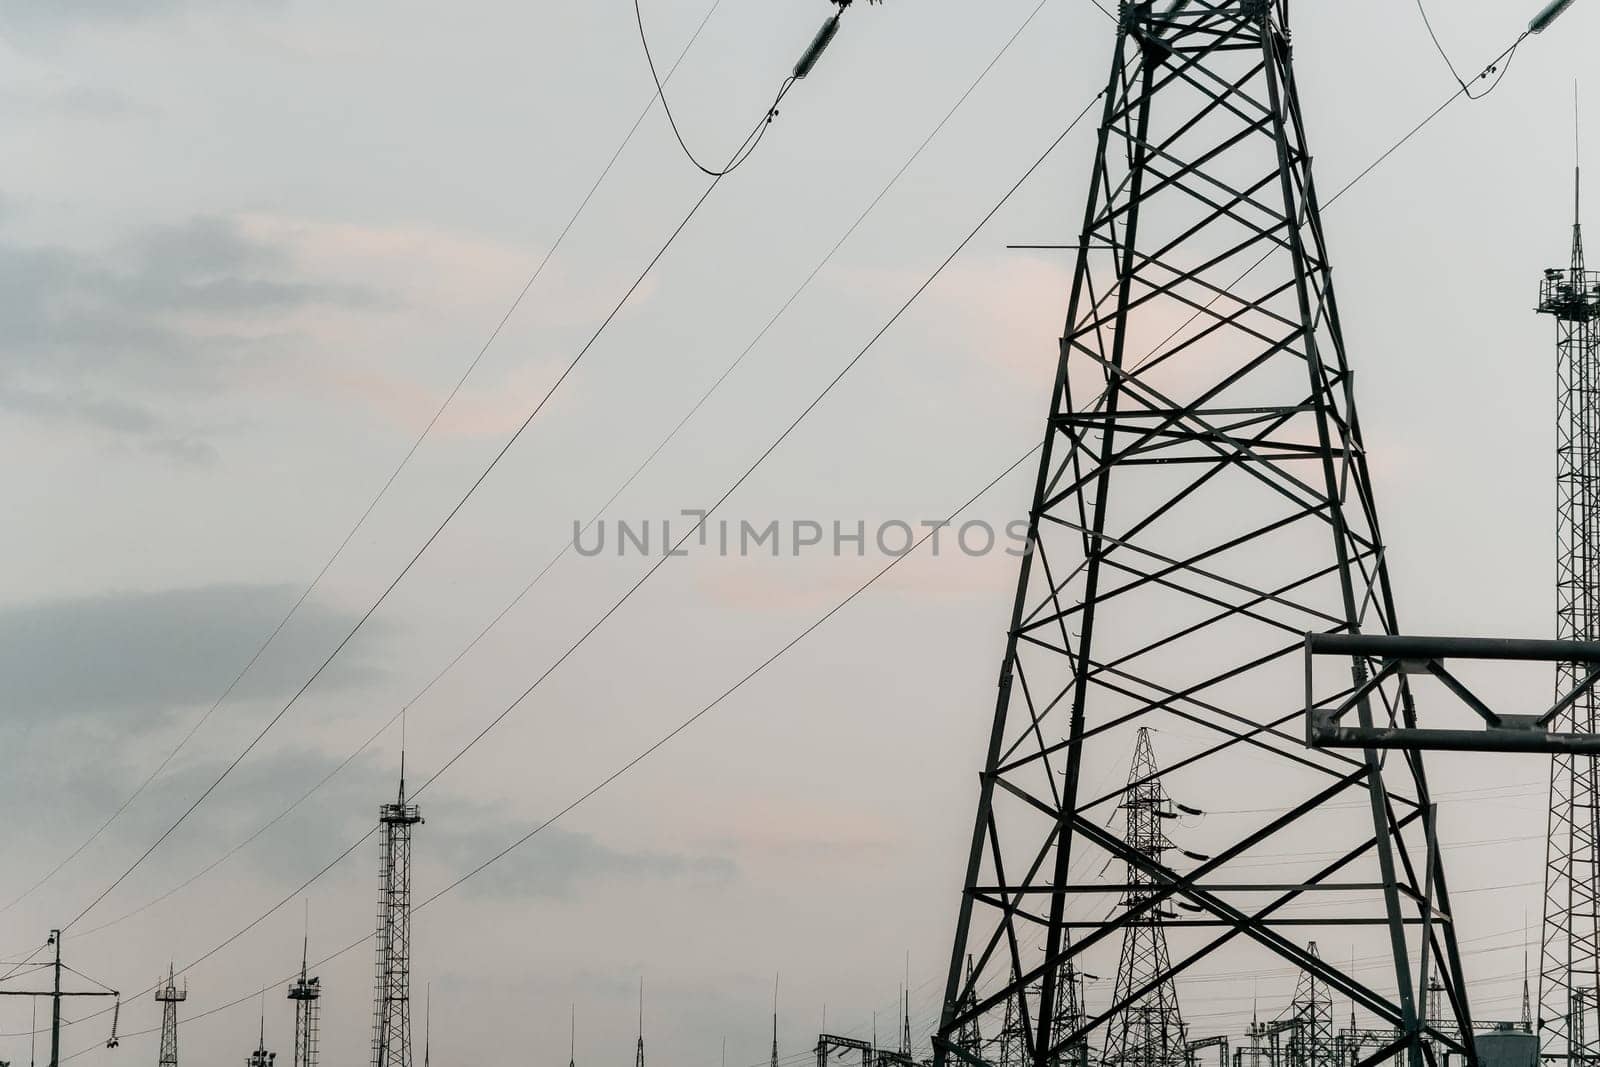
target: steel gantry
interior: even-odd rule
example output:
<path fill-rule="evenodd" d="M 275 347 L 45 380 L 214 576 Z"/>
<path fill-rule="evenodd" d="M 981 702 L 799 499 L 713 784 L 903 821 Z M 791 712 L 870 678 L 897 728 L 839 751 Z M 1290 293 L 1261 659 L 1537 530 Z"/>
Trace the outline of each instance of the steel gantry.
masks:
<path fill-rule="evenodd" d="M 1305 633 L 1399 633 L 1291 59 L 1288 0 L 1166 0 L 1122 3 L 1073 280 L 1020 573 L 968 857 L 935 1056 L 984 1065 L 961 1035 L 1000 1033 L 1007 1014 L 1019 1015 L 1028 1067 L 1048 1067 L 1088 1035 L 1093 1045 L 1149 992 L 1215 960 L 1264 955 L 1294 964 L 1397 1035 L 1362 1059 L 1424 1061 L 1424 1047 L 1471 1054 L 1470 1015 L 1442 865 L 1426 846 L 1432 815 L 1421 755 L 1305 750 L 1302 648 Z M 1143 782 L 1105 783 L 1143 726 L 1170 727 L 1187 739 L 1156 775 L 1194 794 L 1234 789 L 1263 798 L 1259 817 L 1205 823 L 1207 852 L 1147 856 L 1112 829 L 1118 808 Z M 1172 954 L 1141 982 L 1064 1028 L 1054 1018 L 1061 962 L 1104 954 L 1163 911 Z M 1353 717 L 1364 725 L 1415 723 L 1404 674 L 1367 686 L 1358 663 L 1321 698 L 1360 690 Z M 1321 926 L 1381 938 L 1386 967 L 1377 981 L 1306 950 L 1302 930 Z M 1418 1005 L 1431 971 L 1444 987 L 1449 1026 L 1429 1026 Z M 1143 875 L 1137 894 L 1122 884 L 1127 868 Z"/>

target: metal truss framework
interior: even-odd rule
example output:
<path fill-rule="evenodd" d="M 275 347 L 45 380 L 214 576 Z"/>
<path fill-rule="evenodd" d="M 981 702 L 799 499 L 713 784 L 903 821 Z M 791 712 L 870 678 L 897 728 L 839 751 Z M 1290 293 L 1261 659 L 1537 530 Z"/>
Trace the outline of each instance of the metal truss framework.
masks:
<path fill-rule="evenodd" d="M 1481 638 L 1457 638 L 1328 634 L 1306 635 L 1307 744 L 1313 747 L 1508 752 L 1600 754 L 1600 734 L 1550 729 L 1575 708 L 1592 704 L 1600 673 L 1600 642 Z M 1400 674 L 1429 676 L 1438 681 L 1456 700 L 1484 721 L 1483 729 L 1425 728 L 1378 726 L 1371 729 L 1341 725 L 1342 717 L 1355 710 L 1364 691 Z M 1500 661 L 1542 661 L 1559 665 L 1560 684 L 1552 707 L 1533 713 L 1505 713 L 1494 709 L 1448 668 L 1450 660 Z M 1365 679 L 1363 687 L 1321 704 L 1317 703 L 1314 662 L 1318 657 L 1337 658 L 1348 673 L 1352 659 Z"/>
<path fill-rule="evenodd" d="M 308 941 L 303 946 L 302 968 L 298 978 L 288 987 L 287 998 L 295 1004 L 295 1035 L 293 1067 L 317 1067 L 321 987 L 319 978 L 308 974 Z"/>
<path fill-rule="evenodd" d="M 1127 1005 L 1107 1026 L 1102 1063 L 1110 1067 L 1185 1067 L 1189 1059 L 1187 1037 L 1171 972 L 1170 954 L 1165 931 L 1165 908 L 1145 909 L 1144 918 L 1123 927 L 1121 954 L 1112 998 Z M 1124 813 L 1124 842 L 1130 851 L 1156 866 L 1163 865 L 1174 846 L 1163 825 L 1175 815 L 1157 766 L 1148 728 L 1139 728 L 1126 789 L 1119 805 Z M 1160 888 L 1157 880 L 1146 873 L 1144 866 L 1131 862 L 1126 865 L 1127 887 L 1121 902 L 1124 909 L 1136 909 Z"/>
<path fill-rule="evenodd" d="M 178 987 L 175 981 L 175 971 L 169 966 L 169 976 L 165 983 L 158 985 L 153 998 L 162 1005 L 162 1023 L 158 1061 L 159 1067 L 178 1067 L 178 1029 L 177 1006 L 187 999 L 187 989 Z"/>
<path fill-rule="evenodd" d="M 1570 267 L 1546 271 L 1541 287 L 1539 311 L 1557 322 L 1557 635 L 1560 640 L 1590 642 L 1600 640 L 1600 272 L 1586 271 L 1579 214 L 1576 198 Z M 1542 1053 L 1590 1065 L 1600 1063 L 1600 832 L 1600 773 L 1592 756 L 1564 753 L 1555 756 L 1551 770 L 1538 1018 Z M 1592 735 L 1600 731 L 1600 702 L 1591 686 L 1563 708 L 1553 724 L 1557 730 Z M 1566 661 L 1557 667 L 1557 694 L 1576 692 L 1589 670 L 1586 664 Z"/>
<path fill-rule="evenodd" d="M 376 936 L 377 948 L 372 1067 L 412 1067 L 412 1035 L 409 1011 L 412 829 L 423 820 L 417 807 L 407 803 L 403 769 L 396 803 L 380 806 L 380 882 Z"/>
<path fill-rule="evenodd" d="M 991 1035 L 1009 1013 L 1021 1018 L 1029 1067 L 1050 1067 L 1074 1043 L 1102 1032 L 1143 996 L 1224 952 L 1287 959 L 1395 1034 L 1362 1058 L 1362 1065 L 1405 1056 L 1416 1066 L 1436 1050 L 1471 1054 L 1471 1019 L 1442 866 L 1420 848 L 1432 811 L 1420 756 L 1305 751 L 1294 722 L 1303 715 L 1299 654 L 1305 632 L 1398 632 L 1291 62 L 1287 0 L 1123 3 L 1030 521 L 985 763 L 935 1057 L 985 1064 L 958 1041 L 976 1022 Z M 1279 810 L 1228 830 L 1186 870 L 1141 853 L 1108 828 L 1130 786 L 1095 795 L 1085 773 L 1123 763 L 1134 728 L 1161 722 L 1210 738 L 1158 773 L 1223 789 L 1269 764 Z M 1072 1027 L 1057 1027 L 1054 1011 L 1060 967 L 1172 907 L 1172 957 L 1135 989 L 1123 990 Z M 1386 934 L 1384 979 L 1361 978 L 1280 931 L 1311 926 L 1373 928 Z M 1399 675 L 1364 693 L 1354 715 L 1362 723 L 1416 724 L 1405 677 Z M 1417 1006 L 1431 955 L 1446 997 L 1450 1023 L 1430 1027 Z M 1293 874 L 1261 871 L 1312 834 L 1339 844 L 1331 860 L 1313 852 Z M 1103 864 L 1143 872 L 1141 892 L 1072 877 Z M 1357 672 L 1324 699 L 1362 688 Z M 1325 906 L 1313 920 L 1296 909 L 1311 900 Z M 1423 901 L 1437 901 L 1428 927 Z"/>

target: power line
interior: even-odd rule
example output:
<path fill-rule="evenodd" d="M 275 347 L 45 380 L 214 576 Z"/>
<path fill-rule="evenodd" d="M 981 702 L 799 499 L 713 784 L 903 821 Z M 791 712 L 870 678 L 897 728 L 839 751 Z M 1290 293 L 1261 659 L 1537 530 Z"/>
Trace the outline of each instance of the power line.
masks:
<path fill-rule="evenodd" d="M 1473 95 L 1467 82 L 1463 80 L 1436 33 L 1422 0 L 1416 0 L 1417 9 L 1432 43 L 1460 88 L 1460 92 L 1475 100 L 1484 98 L 1496 89 L 1509 69 L 1516 48 L 1532 31 L 1526 31 L 1503 57 L 1505 61 L 1505 69 L 1500 71 L 1492 84 L 1485 90 L 1477 95 Z M 1476 80 L 1483 80 L 1496 71 L 1499 64 L 1498 59 L 1477 76 Z"/>
<path fill-rule="evenodd" d="M 1025 31 L 1050 0 L 1040 0 L 1009 38 L 849 227 L 742 351 L 716 378 L 698 400 L 591 517 L 583 529 L 587 531 L 644 472 L 769 333 L 891 191 Z M 410 708 L 416 705 L 536 587 L 546 574 L 571 550 L 572 542 L 568 540 L 531 580 L 439 671 L 396 713 L 344 760 L 285 809 L 230 850 L 181 883 L 135 909 L 81 933 L 80 938 L 105 930 L 141 913 L 185 889 L 253 842 L 301 805 L 359 757 Z"/>
<path fill-rule="evenodd" d="M 396 576 L 295 693 L 197 798 L 133 863 L 61 929 L 68 931 L 140 866 L 229 776 L 288 712 L 365 625 L 448 526 L 517 442 L 599 339 L 721 183 L 721 177 L 712 180 L 684 217 L 584 345 L 569 362 L 526 417 Z M 760 139 L 768 120 L 764 116 L 740 148 L 741 152 Z"/>
<path fill-rule="evenodd" d="M 697 522 L 678 539 L 669 551 L 661 556 L 571 645 L 513 701 L 442 765 L 417 791 L 419 795 L 469 751 L 518 707 L 599 629 L 691 539 L 722 506 L 789 437 L 888 332 L 1056 149 L 1089 112 L 1102 93 L 1097 95 L 1049 146 L 934 271 L 871 338 L 709 507 L 696 512 Z"/>
<path fill-rule="evenodd" d="M 425 907 L 477 875 L 502 858 L 529 841 L 553 823 L 629 772 L 641 762 L 693 725 L 827 621 L 878 581 L 905 557 L 897 556 L 859 587 L 756 668 L 676 727 L 551 817 L 535 827 L 521 838 L 422 902 L 418 907 Z M 949 265 L 1049 156 L 1088 112 L 1095 101 L 1091 100 L 1085 108 L 993 208 L 987 213 L 979 224 L 917 289 L 911 297 L 827 385 L 823 390 L 736 481 L 719 499 L 716 505 L 706 511 L 695 528 L 678 541 L 674 548 L 680 548 L 706 520 L 760 466 L 842 379 L 888 331 Z M 427 780 L 419 790 L 419 794 L 440 776 L 531 694 L 534 689 L 596 630 L 669 558 L 670 554 L 662 557 L 572 646 L 537 680 Z M 299 887 L 296 891 L 220 944 L 187 965 L 184 970 L 188 970 L 217 954 L 297 896 L 325 874 L 372 836 L 375 830 L 370 830 Z M 1447 107 L 1449 103 L 1462 94 L 1458 92 L 1433 112 L 1416 127 L 1348 183 L 1326 203 L 1330 205 L 1413 137 Z M 951 516 L 951 521 L 1023 463 L 1038 449 L 1036 445 L 1011 464 Z M 930 539 L 939 527 L 934 527 L 913 545 L 912 552 Z M 368 938 L 364 937 L 334 955 L 340 955 L 364 943 Z M 1145 359 L 1149 359 L 1176 334 L 1161 342 Z M 1501 57 L 1508 55 L 1516 48 L 1514 43 Z M 245 1001 L 256 995 L 252 993 Z M 1093 99 L 1098 100 L 1102 92 Z M 1518 43 L 1527 35 L 1523 34 Z"/>
<path fill-rule="evenodd" d="M 377 493 L 303 591 L 212 705 L 198 718 L 170 752 L 87 838 L 27 889 L 0 908 L 2 915 L 43 887 L 103 835 L 154 782 L 207 723 L 283 631 L 362 528 L 433 430 L 531 291 L 620 158 L 655 103 L 655 96 L 647 103 L 538 264 L 457 381 Z M 665 76 L 670 81 L 723 1 L 714 0 Z"/>
<path fill-rule="evenodd" d="M 1009 189 L 957 246 L 776 439 L 701 518 L 702 524 L 769 457 L 862 358 L 869 352 L 1039 168 L 1091 110 L 1103 93 L 1097 94 Z M 666 736 L 521 839 L 416 907 L 425 907 L 530 840 L 563 814 L 576 808 L 696 722 L 880 579 L 904 557 L 898 557 L 779 651 Z M 670 554 L 660 558 L 569 650 L 426 780 L 412 796 L 419 796 L 525 700 L 539 685 L 657 571 Z M 374 826 L 289 894 L 239 930 L 180 970 L 184 973 L 228 947 L 311 886 L 377 833 Z M 981 490 L 980 497 L 1035 452 L 1032 448 Z M 939 531 L 934 527 L 915 543 L 918 547 Z M 695 531 L 691 530 L 678 544 L 680 548 Z"/>
<path fill-rule="evenodd" d="M 687 144 L 679 128 L 665 93 L 664 84 L 658 73 L 654 62 L 644 24 L 639 0 L 634 0 L 636 19 L 640 40 L 659 99 L 672 131 L 684 154 L 694 166 L 704 174 L 714 179 L 719 179 L 730 174 L 750 158 L 760 141 L 759 136 L 753 142 L 748 139 L 734 154 L 726 165 L 719 169 L 708 168 L 699 161 Z M 792 75 L 782 82 L 774 100 L 767 112 L 767 125 L 776 117 L 778 108 L 799 75 Z M 832 25 L 837 29 L 838 19 L 836 15 Z"/>

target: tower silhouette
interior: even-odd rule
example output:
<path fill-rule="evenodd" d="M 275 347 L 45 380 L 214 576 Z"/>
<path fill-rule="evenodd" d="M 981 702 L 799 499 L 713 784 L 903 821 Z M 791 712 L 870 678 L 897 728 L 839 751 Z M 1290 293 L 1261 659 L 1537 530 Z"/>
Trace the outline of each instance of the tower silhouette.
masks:
<path fill-rule="evenodd" d="M 1334 1027 L 1332 998 L 1325 983 L 1310 971 L 1301 971 L 1290 1006 L 1296 1026 L 1292 1035 L 1291 1058 L 1293 1067 L 1341 1067 Z M 1311 942 L 1306 950 L 1314 955 L 1319 955 L 1316 942 Z"/>
<path fill-rule="evenodd" d="M 1556 321 L 1557 445 L 1557 638 L 1584 641 L 1600 640 L 1600 273 L 1586 269 L 1581 226 L 1581 170 L 1575 167 L 1573 223 L 1569 266 L 1545 271 L 1538 310 Z M 1544 900 L 1537 1019 L 1542 1054 L 1587 1067 L 1600 1062 L 1600 880 L 1600 770 L 1592 756 L 1557 753 L 1551 763 Z M 1551 730 L 1590 732 L 1600 731 L 1600 703 L 1592 687 L 1566 708 L 1551 726 Z M 1566 662 L 1558 666 L 1559 693 L 1572 692 L 1587 675 L 1589 666 Z"/>
<path fill-rule="evenodd" d="M 267 1050 L 265 1046 L 264 1031 L 264 1008 L 260 1022 L 260 1028 L 257 1048 L 248 1056 L 246 1061 L 247 1067 L 273 1067 L 276 1054 Z"/>
<path fill-rule="evenodd" d="M 1121 4 L 1044 438 L 971 836 L 934 1057 L 980 1063 L 957 1040 L 972 1017 L 1022 1016 L 1027 1067 L 1049 1067 L 1064 1046 L 1084 1036 L 1121 1048 L 1103 1032 L 1148 996 L 1220 952 L 1235 966 L 1293 964 L 1356 1002 L 1398 1036 L 1381 1052 L 1421 1067 L 1425 1040 L 1450 1053 L 1471 1055 L 1470 1014 L 1442 865 L 1425 850 L 1432 809 L 1421 757 L 1306 750 L 1301 722 L 1307 706 L 1303 645 L 1305 633 L 1399 633 L 1293 64 L 1287 0 L 1131 0 Z M 1110 827 L 1139 781 L 1101 791 L 1093 776 L 1128 750 L 1138 727 L 1171 725 L 1183 746 L 1157 774 L 1213 791 L 1249 785 L 1274 806 L 1257 818 L 1207 822 L 1208 854 L 1148 856 Z M 1064 1034 L 1054 1023 L 1062 960 L 1098 955 L 1161 918 L 1172 954 Z M 1405 677 L 1371 682 L 1364 663 L 1340 680 L 1320 679 L 1320 689 L 1351 694 L 1363 726 L 1415 722 Z M 1384 938 L 1385 972 L 1377 979 L 1308 953 L 1299 939 L 1325 922 L 1329 931 L 1365 927 Z M 1455 1026 L 1427 1027 L 1416 1005 L 1420 974 L 1437 968 Z M 1427 882 L 1435 901 L 1428 954 L 1421 953 Z M 1138 871 L 1146 881 L 1130 893 L 1124 871 Z"/>
<path fill-rule="evenodd" d="M 178 1042 L 177 1005 L 187 999 L 187 989 L 176 986 L 174 969 L 169 964 L 169 975 L 164 984 L 158 984 L 153 998 L 162 1005 L 162 1021 L 158 1067 L 178 1067 Z"/>
<path fill-rule="evenodd" d="M 318 1055 L 318 1044 L 320 1017 L 320 978 L 308 976 L 308 936 L 303 943 L 302 968 L 298 977 L 288 988 L 287 997 L 295 1005 L 294 1067 L 316 1067 Z"/>
<path fill-rule="evenodd" d="M 372 1050 L 372 1067 L 412 1067 L 412 1037 L 410 1011 L 411 899 L 412 829 L 423 821 L 418 808 L 407 802 L 403 751 L 397 801 L 379 807 L 380 836 L 379 885 L 376 938 L 377 946 L 376 981 Z"/>
<path fill-rule="evenodd" d="M 1146 909 L 1143 920 L 1125 925 L 1113 1000 L 1125 1005 L 1107 1027 L 1103 1062 L 1109 1067 L 1184 1067 L 1187 1060 L 1186 1033 L 1173 980 L 1165 924 L 1170 915 L 1162 906 Z M 1129 861 L 1126 865 L 1127 886 L 1121 903 L 1130 910 L 1144 907 L 1159 887 L 1146 866 L 1164 864 L 1166 853 L 1173 848 L 1162 823 L 1175 814 L 1163 787 L 1147 728 L 1138 729 L 1127 785 L 1121 804 L 1125 824 L 1123 840 L 1131 855 L 1144 862 Z"/>

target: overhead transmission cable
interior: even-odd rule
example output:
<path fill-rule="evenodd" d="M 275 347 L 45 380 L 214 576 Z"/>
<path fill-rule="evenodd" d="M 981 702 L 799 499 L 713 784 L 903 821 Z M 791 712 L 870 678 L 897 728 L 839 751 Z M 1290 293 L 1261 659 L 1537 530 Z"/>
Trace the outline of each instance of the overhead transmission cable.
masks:
<path fill-rule="evenodd" d="M 760 138 L 741 146 L 724 166 L 713 169 L 702 164 L 689 147 L 680 130 L 665 92 L 663 80 L 658 74 L 645 28 L 639 0 L 634 0 L 635 15 L 641 44 L 659 98 L 671 129 L 683 153 L 696 168 L 713 179 L 719 179 L 730 174 L 750 158 Z M 823 49 L 837 32 L 841 13 L 832 16 L 824 26 L 824 30 L 813 43 L 793 73 L 783 81 L 767 114 L 767 123 L 776 118 L 778 108 L 794 83 L 808 73 L 820 54 L 819 43 Z"/>
<path fill-rule="evenodd" d="M 1095 102 L 1105 95 L 1103 91 L 1093 98 L 1046 150 L 936 269 L 855 356 L 851 358 L 797 416 L 715 502 L 705 509 L 692 512 L 698 520 L 673 544 L 671 549 L 659 557 L 633 585 L 629 588 L 519 696 L 453 755 L 423 783 L 423 789 L 435 781 L 528 698 L 564 661 L 572 655 L 670 559 L 704 528 L 706 523 L 722 506 L 815 409 L 943 272 L 1056 149 L 1091 110 Z M 1334 201 L 1374 168 L 1369 167 L 1336 194 Z M 660 742 L 657 747 L 687 728 L 695 719 L 691 718 Z M 1414 130 L 1401 140 L 1402 144 L 1418 131 Z M 653 747 L 636 759 L 643 759 L 653 751 Z M 618 776 L 632 767 L 630 763 L 618 772 Z M 1518 39 L 1518 43 L 1532 31 L 1525 31 Z M 1380 160 L 1387 157 L 1395 149 L 1390 149 Z M 1503 55 L 1515 49 L 1514 43 Z M 613 777 L 595 789 L 603 788 Z M 998 477 L 1004 477 L 1014 465 Z"/>
<path fill-rule="evenodd" d="M 692 406 L 581 528 L 585 534 L 652 464 L 785 315 L 893 189 L 1036 18 L 1050 0 L 1039 0 L 1013 33 L 812 270 L 731 363 L 718 376 Z M 408 701 L 346 758 L 287 807 L 239 843 L 182 882 L 131 911 L 79 933 L 79 939 L 115 926 L 180 892 L 242 850 L 280 822 L 356 760 L 401 718 L 405 711 L 415 706 L 520 604 L 574 546 L 570 539 L 494 617 Z"/>
<path fill-rule="evenodd" d="M 956 247 L 794 420 L 701 518 L 702 523 L 756 470 L 887 333 L 1073 131 L 1105 91 L 1097 94 L 984 216 Z M 714 709 L 876 582 L 904 557 L 898 557 L 785 646 L 691 717 L 563 809 L 504 850 L 417 906 L 426 906 L 478 874 L 543 831 L 557 819 L 587 801 Z M 638 581 L 548 669 L 417 788 L 412 796 L 419 796 L 531 695 L 533 691 L 659 569 L 669 555 L 661 557 Z M 378 832 L 375 825 L 305 881 L 228 938 L 177 971 L 183 973 L 216 955 L 296 898 Z M 1032 454 L 1032 449 L 980 492 L 984 494 Z M 933 528 L 914 544 L 918 548 L 938 531 Z M 349 947 L 365 943 L 366 936 Z M 130 999 L 145 997 L 147 990 Z"/>
<path fill-rule="evenodd" d="M 61 929 L 69 930 L 112 892 L 152 854 L 209 798 L 321 676 L 394 591 L 498 466 L 608 328 L 722 182 L 724 175 L 713 179 L 586 342 L 571 359 L 512 434 L 382 592 L 293 695 L 179 817 L 115 879 Z M 773 117 L 773 109 L 767 110 L 731 158 L 738 159 L 761 141 Z M 779 96 L 780 100 L 795 79 L 790 76 Z"/>
<path fill-rule="evenodd" d="M 772 656 L 767 659 L 708 704 L 704 706 L 637 755 L 632 758 L 566 806 L 556 815 L 537 825 L 521 838 L 439 891 L 426 898 L 418 907 L 425 907 L 477 875 L 496 862 L 531 840 L 565 814 L 571 811 L 630 771 L 634 767 L 696 723 L 750 680 L 760 673 L 797 644 L 877 582 L 885 574 L 906 557 L 897 556 L 859 587 L 830 609 Z M 376 832 L 375 826 L 343 851 L 291 894 L 270 908 L 222 943 L 184 966 L 183 971 L 187 971 L 215 955 L 276 912 L 285 904 L 299 896 L 305 889 L 318 880 L 350 854 Z M 1443 111 L 1451 102 L 1462 94 L 1458 92 L 1428 115 L 1425 119 L 1354 177 L 1327 202 L 1330 205 L 1368 175 L 1380 164 L 1411 139 Z M 1008 475 L 1017 469 L 1043 446 L 1035 444 L 1004 469 L 981 490 L 947 520 L 946 525 L 974 502 L 988 492 Z M 466 748 L 460 750 L 426 781 L 423 788 L 435 781 L 451 765 L 464 755 L 467 748 L 472 747 L 496 723 L 523 701 L 530 692 L 531 688 L 520 696 L 492 723 L 467 743 Z M 985 224 L 1004 205 L 1022 184 L 1048 157 L 1071 130 L 1070 126 L 1028 170 L 1023 177 L 985 217 Z M 933 280 L 946 268 L 960 250 L 970 243 L 977 231 L 975 231 L 963 240 L 957 250 L 936 269 L 936 273 L 920 286 L 912 297 L 912 302 L 931 285 Z M 910 305 L 910 301 L 892 316 L 890 322 L 868 342 L 868 349 L 900 318 Z M 326 962 L 350 951 L 369 940 L 372 935 L 368 934 L 321 961 Z M 843 370 L 805 410 L 810 411 L 842 377 L 845 372 Z M 1139 362 L 1142 363 L 1150 359 L 1176 335 L 1176 333 L 1161 342 Z M 913 552 L 932 537 L 933 533 L 941 527 L 935 527 L 916 542 L 910 550 Z M 768 455 L 794 427 L 797 423 L 791 425 L 780 438 L 763 456 Z M 864 356 L 867 349 L 863 349 L 846 367 L 846 371 Z M 1094 99 L 1073 122 L 1074 127 L 1093 105 Z M 744 481 L 755 468 L 751 467 L 735 484 L 734 488 Z M 233 1004 L 241 1003 L 254 998 L 257 994 L 253 992 Z M 624 596 L 625 600 L 645 579 L 641 579 Z M 659 562 L 647 573 L 646 578 L 661 564 Z M 1517 46 L 1513 44 L 1502 56 L 1507 54 Z M 617 609 L 618 603 L 601 620 Z M 96 1015 L 90 1015 L 79 1021 L 86 1021 Z M 1524 33 L 1518 40 L 1518 44 L 1528 34 Z M 1103 91 L 1094 98 L 1097 99 L 1104 95 Z M 1570 5 L 1570 0 L 1566 0 L 1565 6 Z M 1529 32 L 1541 32 L 1538 28 Z M 723 499 L 732 492 L 731 488 Z M 1180 326 L 1178 332 L 1186 327 Z M 680 540 L 679 546 L 685 542 Z M 235 1006 L 231 1004 L 223 1007 Z"/>
<path fill-rule="evenodd" d="M 1453 62 L 1439 39 L 1424 5 L 1424 0 L 1416 0 L 1417 9 L 1432 43 L 1459 87 L 1461 92 L 1473 100 L 1483 99 L 1496 89 L 1509 71 L 1517 48 L 1526 37 L 1533 33 L 1543 31 L 1533 29 L 1531 24 L 1504 55 L 1503 68 L 1499 60 L 1491 64 L 1476 76 L 1475 81 L 1487 80 L 1491 75 L 1495 75 L 1493 82 L 1485 89 L 1475 94 L 1471 90 L 1470 84 L 1462 78 Z M 1562 5 L 1563 10 L 1572 0 L 1566 0 Z M 1536 17 L 1534 24 L 1539 23 Z"/>
<path fill-rule="evenodd" d="M 0 907 L 0 914 L 7 912 L 49 882 L 108 830 L 168 767 L 225 702 L 296 615 L 365 524 L 434 429 L 538 281 L 581 217 L 648 115 L 657 98 L 651 97 L 557 236 L 468 365 L 378 491 L 292 605 L 218 697 L 192 725 L 168 754 L 93 832 L 29 887 Z M 669 83 L 723 1 L 714 0 L 662 80 Z"/>

